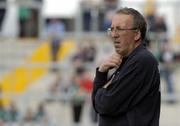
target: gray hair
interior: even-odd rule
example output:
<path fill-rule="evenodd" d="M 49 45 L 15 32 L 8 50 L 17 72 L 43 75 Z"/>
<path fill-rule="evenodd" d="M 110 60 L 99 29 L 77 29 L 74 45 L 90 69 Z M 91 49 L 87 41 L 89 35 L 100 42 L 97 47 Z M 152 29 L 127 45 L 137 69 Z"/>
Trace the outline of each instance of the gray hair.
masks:
<path fill-rule="evenodd" d="M 126 8 L 122 8 L 116 11 L 116 14 L 120 14 L 121 12 L 121 14 L 132 15 L 133 17 L 133 27 L 134 27 L 140 30 L 141 34 L 141 39 L 144 40 L 146 35 L 147 25 L 146 21 L 145 20 L 145 19 L 141 13 L 136 10 L 132 8 L 130 8 L 124 7 Z"/>

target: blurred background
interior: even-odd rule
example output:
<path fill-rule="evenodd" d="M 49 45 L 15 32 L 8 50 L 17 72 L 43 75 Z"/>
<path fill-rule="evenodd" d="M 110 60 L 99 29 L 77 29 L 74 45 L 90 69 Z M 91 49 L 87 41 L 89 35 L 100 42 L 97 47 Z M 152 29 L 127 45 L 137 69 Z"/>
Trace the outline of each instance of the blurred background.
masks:
<path fill-rule="evenodd" d="M 111 18 L 116 9 L 123 7 L 132 7 L 140 11 L 144 16 L 148 23 L 148 29 L 146 41 L 148 49 L 153 53 L 159 62 L 159 67 L 161 75 L 161 84 L 162 100 L 160 126 L 180 126 L 180 51 L 180 0 L 65 0 L 0 0 L 0 126 L 96 126 L 98 118 L 91 105 L 91 99 L 92 83 L 96 68 L 103 58 L 107 56 L 113 49 L 111 41 L 106 32 L 111 23 Z"/>

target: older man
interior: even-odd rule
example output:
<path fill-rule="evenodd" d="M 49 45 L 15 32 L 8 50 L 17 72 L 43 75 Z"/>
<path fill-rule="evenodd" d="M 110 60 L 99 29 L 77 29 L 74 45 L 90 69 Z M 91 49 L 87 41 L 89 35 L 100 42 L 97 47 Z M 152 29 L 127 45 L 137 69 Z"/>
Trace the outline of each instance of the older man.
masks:
<path fill-rule="evenodd" d="M 107 30 L 112 37 L 115 50 L 115 52 L 105 59 L 96 70 L 96 75 L 94 80 L 94 84 L 92 96 L 92 100 L 94 108 L 99 115 L 99 126 L 159 126 L 160 108 L 160 93 L 159 89 L 160 83 L 160 76 L 158 68 L 158 63 L 155 58 L 146 48 L 144 44 L 144 40 L 146 35 L 146 23 L 144 18 L 137 10 L 130 8 L 122 8 L 116 12 L 112 19 L 111 27 Z M 110 78 L 107 77 L 108 71 L 113 68 L 117 69 Z"/>

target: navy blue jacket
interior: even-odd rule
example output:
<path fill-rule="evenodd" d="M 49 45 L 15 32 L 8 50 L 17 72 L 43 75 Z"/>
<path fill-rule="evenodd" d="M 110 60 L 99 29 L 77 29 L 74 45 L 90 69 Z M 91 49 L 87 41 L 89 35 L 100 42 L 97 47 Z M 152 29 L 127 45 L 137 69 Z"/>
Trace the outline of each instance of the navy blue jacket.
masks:
<path fill-rule="evenodd" d="M 160 97 L 161 97 L 159 89 L 160 85 L 160 76 L 158 67 L 158 63 L 153 54 L 149 52 L 143 44 L 141 44 L 127 57 L 123 58 L 123 60 L 119 68 L 115 71 L 113 80 L 108 88 L 102 88 L 108 82 L 107 73 L 99 72 L 97 67 L 96 74 L 94 79 L 94 83 L 92 97 L 92 101 L 94 108 L 99 115 L 99 126 L 159 126 L 160 106 Z"/>

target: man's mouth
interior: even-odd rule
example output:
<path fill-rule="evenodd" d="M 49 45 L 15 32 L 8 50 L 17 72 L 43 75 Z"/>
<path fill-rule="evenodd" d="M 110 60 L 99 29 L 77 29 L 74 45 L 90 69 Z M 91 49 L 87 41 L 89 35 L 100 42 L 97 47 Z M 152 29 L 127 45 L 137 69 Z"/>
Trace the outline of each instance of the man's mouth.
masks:
<path fill-rule="evenodd" d="M 120 47 L 120 42 L 115 42 L 114 45 L 116 47 Z"/>
<path fill-rule="evenodd" d="M 120 47 L 118 46 L 114 46 L 115 50 L 120 50 Z"/>
<path fill-rule="evenodd" d="M 118 40 L 114 40 L 114 44 L 119 44 L 120 42 Z"/>

